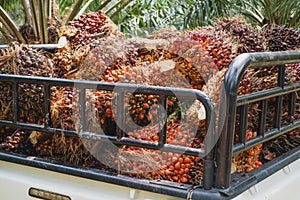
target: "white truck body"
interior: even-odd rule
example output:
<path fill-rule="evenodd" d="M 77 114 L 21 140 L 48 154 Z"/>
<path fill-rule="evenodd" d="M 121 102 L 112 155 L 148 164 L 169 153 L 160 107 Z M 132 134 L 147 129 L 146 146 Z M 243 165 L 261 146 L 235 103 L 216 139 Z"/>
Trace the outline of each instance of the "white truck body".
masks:
<path fill-rule="evenodd" d="M 88 179 L 37 168 L 4 161 L 0 161 L 0 183 L 1 199 L 6 200 L 14 199 L 15 200 L 27 200 L 38 199 L 29 195 L 30 188 L 34 188 L 63 195 L 69 197 L 73 200 L 104 200 L 108 199 L 115 200 L 182 200 L 182 198 L 150 192 L 133 188 L 126 187 Z M 238 200 L 249 200 L 253 199 L 258 200 L 280 200 L 285 199 L 294 200 L 298 200 L 300 196 L 300 192 L 299 188 L 300 182 L 300 160 L 297 160 L 282 169 L 271 176 L 256 184 L 233 199 Z"/>

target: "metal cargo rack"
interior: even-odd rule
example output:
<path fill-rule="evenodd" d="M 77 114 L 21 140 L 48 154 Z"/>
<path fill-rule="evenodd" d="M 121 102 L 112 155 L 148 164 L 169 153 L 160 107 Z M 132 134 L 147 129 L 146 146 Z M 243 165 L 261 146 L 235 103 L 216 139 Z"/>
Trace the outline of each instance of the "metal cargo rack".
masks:
<path fill-rule="evenodd" d="M 206 110 L 206 120 L 207 132 L 214 136 L 216 130 L 212 127 L 215 117 L 213 105 L 208 97 L 203 93 L 197 90 L 139 85 L 110 83 L 90 81 L 73 80 L 0 74 L 0 81 L 12 83 L 13 97 L 13 120 L 0 120 L 0 125 L 9 126 L 29 130 L 35 130 L 50 133 L 60 133 L 64 130 L 52 127 L 49 117 L 50 111 L 49 103 L 51 86 L 76 87 L 79 91 L 79 119 L 82 125 L 80 130 L 84 137 L 96 139 L 107 139 L 117 145 L 128 145 L 153 149 L 162 149 L 173 152 L 184 152 L 189 155 L 204 155 L 204 170 L 203 185 L 194 186 L 166 181 L 138 179 L 99 170 L 87 169 L 55 163 L 38 158 L 28 159 L 24 156 L 4 152 L 0 152 L 0 159 L 7 161 L 86 178 L 124 186 L 189 199 L 231 199 L 287 165 L 300 158 L 300 146 L 282 156 L 268 162 L 261 167 L 252 171 L 247 176 L 231 175 L 231 169 L 232 157 L 238 153 L 300 127 L 300 120 L 295 120 L 288 124 L 281 124 L 281 110 L 284 95 L 290 95 L 289 115 L 294 117 L 296 105 L 296 92 L 300 92 L 300 82 L 289 85 L 284 85 L 285 70 L 286 64 L 300 63 L 300 51 L 288 51 L 286 52 L 275 52 L 249 53 L 238 56 L 231 64 L 224 80 L 222 101 L 221 114 L 225 116 L 225 122 L 217 144 L 209 153 L 204 149 L 198 149 L 166 144 L 166 125 L 162 124 L 158 143 L 134 140 L 124 136 L 124 132 L 117 127 L 115 136 L 101 135 L 94 133 L 85 132 L 85 100 L 86 90 L 91 89 L 107 90 L 117 92 L 117 115 L 122 123 L 126 123 L 121 118 L 125 116 L 124 109 L 124 99 L 125 91 L 138 93 L 159 95 L 160 103 L 166 110 L 166 99 L 171 96 L 187 98 L 196 98 L 203 103 Z M 24 83 L 44 85 L 44 125 L 22 123 L 18 121 L 18 85 Z M 278 87 L 269 90 L 241 96 L 237 96 L 237 91 L 241 79 L 247 68 L 258 68 L 265 66 L 278 66 Z M 248 117 L 248 105 L 256 101 L 262 105 L 262 111 L 260 111 L 258 136 L 250 140 L 246 140 L 246 133 Z M 274 129 L 265 132 L 268 98 L 276 98 L 276 105 L 274 119 Z M 234 144 L 236 113 L 238 109 L 240 113 L 240 121 L 239 142 Z M 78 136 L 76 131 L 63 131 L 70 135 Z M 53 47 L 44 47 L 44 49 L 53 51 Z"/>

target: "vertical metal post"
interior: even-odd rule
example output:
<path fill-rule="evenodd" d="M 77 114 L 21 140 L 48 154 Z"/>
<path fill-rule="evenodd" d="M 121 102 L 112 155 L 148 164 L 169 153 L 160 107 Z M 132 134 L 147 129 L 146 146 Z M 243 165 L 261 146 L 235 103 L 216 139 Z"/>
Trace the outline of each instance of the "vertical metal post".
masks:
<path fill-rule="evenodd" d="M 239 142 L 240 142 L 244 144 L 246 144 L 246 135 L 248 124 L 248 112 L 249 108 L 248 103 L 247 105 L 243 105 L 240 109 L 240 125 L 238 135 L 239 133 Z"/>
<path fill-rule="evenodd" d="M 260 102 L 260 111 L 261 109 L 259 116 L 258 133 L 258 135 L 260 135 L 264 136 L 265 131 L 266 127 L 266 116 L 267 112 L 268 102 L 267 100 L 264 100 Z"/>
<path fill-rule="evenodd" d="M 203 179 L 203 189 L 208 190 L 212 189 L 214 182 L 215 162 L 215 147 L 211 149 L 206 148 L 205 151 L 207 155 L 205 156 L 204 160 Z M 207 140 L 205 145 L 210 148 L 214 145 L 217 138 L 215 138 L 216 136 L 216 116 L 213 108 L 209 113 L 207 109 L 206 111 L 207 115 L 206 116 L 206 127 L 207 133 L 206 140 Z"/>
<path fill-rule="evenodd" d="M 240 54 L 231 64 L 227 72 L 224 80 L 224 84 L 222 88 L 222 93 L 224 94 L 221 98 L 221 105 L 225 106 L 222 111 L 225 118 L 224 123 L 219 140 L 217 145 L 216 152 L 216 162 L 215 185 L 216 188 L 227 188 L 230 186 L 231 176 L 231 169 L 233 152 L 234 136 L 235 132 L 236 114 L 237 106 L 236 108 L 237 96 L 237 92 L 241 78 L 247 68 L 250 64 L 252 59 L 251 54 Z"/>
<path fill-rule="evenodd" d="M 158 135 L 159 139 L 158 144 L 161 148 L 166 142 L 166 137 L 167 133 L 166 132 L 167 126 L 166 117 L 168 117 L 163 115 L 166 114 L 167 110 L 167 97 L 164 95 L 160 95 L 159 98 L 159 106 L 163 106 L 162 107 L 165 112 L 165 113 L 160 112 L 158 113 L 159 121 L 159 131 Z"/>
<path fill-rule="evenodd" d="M 275 109 L 274 124 L 274 128 L 276 128 L 280 129 L 281 127 L 282 109 L 283 98 L 281 94 L 280 96 L 276 97 Z M 285 65 L 282 65 L 278 66 L 278 87 L 284 87 L 285 73 Z"/>
<path fill-rule="evenodd" d="M 230 184 L 231 173 L 232 153 L 234 139 L 236 116 L 236 96 L 234 95 L 230 95 L 227 93 L 225 98 L 227 99 L 226 102 L 226 108 L 225 115 L 226 115 L 223 129 L 222 130 L 216 150 L 216 167 L 217 165 L 216 172 L 215 187 L 218 188 L 228 188 Z"/>
<path fill-rule="evenodd" d="M 86 100 L 86 89 L 82 86 L 78 88 L 79 96 L 79 118 L 78 129 L 78 133 L 84 133 L 82 132 L 86 131 Z M 76 89 L 75 87 L 74 89 Z"/>
<path fill-rule="evenodd" d="M 44 83 L 44 127 L 47 128 L 50 126 L 50 87 L 48 83 Z"/>
<path fill-rule="evenodd" d="M 18 85 L 17 81 L 13 81 L 12 84 L 12 91 L 13 101 L 12 105 L 13 115 L 13 123 L 16 123 L 19 119 L 18 97 L 19 93 L 18 89 Z"/>
<path fill-rule="evenodd" d="M 125 112 L 124 98 L 125 92 L 123 91 L 119 91 L 117 95 L 117 114 L 116 119 L 118 123 L 117 122 L 116 130 L 116 134 L 117 140 L 119 140 L 124 136 L 125 124 Z"/>
<path fill-rule="evenodd" d="M 296 92 L 293 92 L 289 94 L 289 99 L 288 112 L 290 116 L 294 116 L 295 115 L 296 105 Z"/>

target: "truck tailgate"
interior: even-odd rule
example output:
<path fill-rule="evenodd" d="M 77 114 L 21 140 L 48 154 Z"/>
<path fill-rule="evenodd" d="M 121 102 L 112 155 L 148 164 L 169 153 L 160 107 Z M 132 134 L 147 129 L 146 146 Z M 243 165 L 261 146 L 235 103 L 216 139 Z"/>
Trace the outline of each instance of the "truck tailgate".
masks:
<path fill-rule="evenodd" d="M 182 199 L 171 196 L 168 196 L 156 193 L 133 189 L 126 187 L 119 186 L 115 184 L 110 184 L 98 181 L 83 178 L 59 173 L 48 170 L 12 163 L 10 162 L 0 161 L 0 175 L 1 199 L 6 200 L 12 199 L 16 200 L 37 199 L 41 198 L 30 197 L 29 192 L 30 188 L 32 193 L 37 193 L 39 190 L 44 191 L 44 198 L 48 196 L 56 194 L 57 195 L 56 199 L 63 200 L 71 199 L 74 200 L 105 200 L 109 199 L 118 200 L 130 199 L 139 200 L 177 200 Z"/>

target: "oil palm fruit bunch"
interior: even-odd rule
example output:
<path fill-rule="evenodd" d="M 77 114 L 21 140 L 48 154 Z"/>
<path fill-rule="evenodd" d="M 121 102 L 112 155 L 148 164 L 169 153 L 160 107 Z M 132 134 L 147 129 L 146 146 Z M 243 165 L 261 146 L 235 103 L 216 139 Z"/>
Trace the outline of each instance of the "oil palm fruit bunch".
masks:
<path fill-rule="evenodd" d="M 211 28 L 207 28 L 203 27 L 205 28 L 199 28 L 195 31 L 193 32 L 189 32 L 189 36 L 194 40 L 198 41 L 199 43 L 202 47 L 212 59 L 214 63 L 218 70 L 220 70 L 224 68 L 228 68 L 230 63 L 232 62 L 235 57 L 235 53 L 233 47 L 233 45 L 228 38 L 216 35 L 215 30 L 209 29 Z M 217 72 L 213 72 L 214 74 Z"/>
<path fill-rule="evenodd" d="M 142 63 L 143 64 L 148 66 L 148 73 L 154 85 L 180 87 L 201 89 L 211 74 L 218 72 L 217 63 L 221 64 L 212 55 L 214 54 L 220 56 L 224 56 L 221 58 L 226 59 L 231 50 L 226 51 L 225 48 L 231 49 L 230 44 L 221 40 L 215 42 L 219 44 L 217 48 L 223 43 L 228 46 L 222 49 L 223 54 L 214 52 L 217 51 L 212 48 L 210 53 L 208 50 L 207 45 L 211 45 L 215 41 L 210 41 L 210 36 L 204 35 L 202 42 L 197 41 L 196 33 L 194 34 L 194 38 L 171 30 L 168 35 L 173 37 L 166 37 L 165 29 L 149 36 L 145 42 L 138 46 L 138 55 Z M 173 79 L 172 83 L 169 82 Z"/>
<path fill-rule="evenodd" d="M 154 114 L 155 110 L 151 109 L 158 104 L 158 99 L 157 95 L 136 94 L 126 93 L 125 96 L 125 101 L 124 101 L 126 117 L 125 120 L 128 124 L 133 123 L 140 126 L 144 126 L 150 123 L 154 119 L 152 115 Z M 94 98 L 94 102 L 99 115 L 98 116 L 102 126 L 104 130 L 109 127 L 115 127 L 111 125 L 114 124 L 115 116 L 115 111 L 116 107 L 115 102 L 116 93 L 104 91 L 97 91 Z M 110 82 L 121 83 L 142 84 L 146 84 L 150 82 L 144 74 L 142 69 L 138 67 L 123 66 L 118 69 L 114 70 L 108 70 L 104 73 L 105 75 L 101 81 Z M 110 129 L 109 133 L 111 134 L 113 130 Z"/>
<path fill-rule="evenodd" d="M 117 26 L 110 20 L 108 16 L 105 15 L 103 11 L 100 11 L 96 12 L 92 12 L 85 14 L 87 15 L 82 15 L 78 18 L 76 18 L 68 23 L 68 26 L 64 27 L 61 28 L 61 36 L 67 37 L 66 38 L 69 43 L 69 46 L 74 49 L 78 45 L 87 45 L 92 44 L 94 40 L 98 38 L 107 37 L 113 34 L 120 34 L 118 31 Z"/>
<path fill-rule="evenodd" d="M 0 119 L 3 120 L 11 120 L 13 119 L 12 106 L 12 84 L 8 83 L 4 82 L 6 83 L 1 82 L 0 85 L 1 90 L 0 95 L 1 100 L 0 103 L 1 108 L 0 111 Z M 0 132 L 1 136 L 0 138 L 4 138 L 12 132 L 12 130 L 10 127 L 6 126 L 0 126 Z"/>
<path fill-rule="evenodd" d="M 76 79 L 89 80 L 115 82 L 120 80 L 108 80 L 106 76 L 114 77 L 117 78 L 113 71 L 121 68 L 127 66 L 135 66 L 137 61 L 137 57 L 138 53 L 134 46 L 129 42 L 119 37 L 111 37 L 102 40 L 98 42 L 97 46 L 93 48 L 89 51 L 80 68 L 76 74 Z"/>
<path fill-rule="evenodd" d="M 51 126 L 68 130 L 75 130 L 75 123 L 74 121 L 77 117 L 73 115 L 76 114 L 75 109 L 73 107 L 75 103 L 74 101 L 76 97 L 75 98 L 75 93 L 74 88 L 66 87 L 52 87 L 51 89 L 50 110 Z"/>
<path fill-rule="evenodd" d="M 58 42 L 59 36 L 59 30 L 61 26 L 61 24 L 59 20 L 55 17 L 47 20 L 47 27 L 46 31 L 48 36 L 48 44 L 55 44 Z M 20 26 L 19 30 L 25 40 L 27 44 L 31 44 L 40 43 L 38 36 L 35 35 L 34 30 L 32 26 L 28 24 L 22 24 L 24 25 Z"/>
<path fill-rule="evenodd" d="M 144 46 L 139 46 L 139 51 L 138 52 L 142 62 L 139 66 L 143 68 L 151 81 L 150 85 L 162 86 L 166 87 L 173 86 L 171 87 L 190 88 L 201 89 L 205 83 L 204 77 L 208 74 L 209 68 L 206 66 L 213 62 L 213 61 L 198 43 L 187 36 L 175 32 L 168 33 L 175 36 L 167 39 L 164 35 L 159 32 L 148 37 L 149 40 L 145 42 Z M 177 122 L 183 118 L 181 115 L 183 112 L 183 104 L 190 104 L 193 102 L 183 102 L 176 98 L 171 98 L 167 100 L 167 113 L 169 122 Z M 145 116 L 141 115 L 141 119 Z"/>
<path fill-rule="evenodd" d="M 35 37 L 34 30 L 29 24 L 22 24 L 24 25 L 20 26 L 19 30 L 26 42 L 27 43 L 29 44 L 34 43 L 37 41 L 37 38 Z"/>
<path fill-rule="evenodd" d="M 69 51 L 59 51 L 61 52 L 56 52 L 53 57 L 54 71 L 53 76 L 56 78 L 67 78 L 71 71 L 76 69 L 75 66 L 72 61 L 73 59 L 73 54 Z"/>
<path fill-rule="evenodd" d="M 79 47 L 73 50 L 69 49 L 70 50 L 63 49 L 57 50 L 59 51 L 54 54 L 52 61 L 53 61 L 53 77 L 58 78 L 63 78 L 72 79 L 76 78 L 76 72 L 79 70 L 83 63 L 90 50 L 89 46 L 79 46 Z"/>
<path fill-rule="evenodd" d="M 10 74 L 30 76 L 52 77 L 52 63 L 50 59 L 43 53 L 29 47 L 25 45 L 14 42 L 15 43 L 10 43 L 8 47 L 1 49 L 0 53 L 1 55 L 1 74 Z M 18 120 L 24 122 L 40 124 L 43 124 L 43 118 L 40 117 L 45 115 L 44 114 L 43 108 L 44 104 L 44 99 L 43 86 L 36 84 L 20 83 L 18 86 L 18 116 Z M 2 114 L 4 118 L 8 117 L 8 118 L 12 117 L 11 103 L 12 101 L 12 89 L 9 83 L 1 82 L 1 108 Z"/>
<path fill-rule="evenodd" d="M 99 48 L 108 37 L 112 36 L 116 33 L 115 29 L 115 25 L 101 12 L 91 13 L 84 15 L 77 19 L 74 19 L 74 21 L 69 22 L 69 26 L 61 27 L 61 36 L 59 42 L 59 47 L 58 51 L 54 56 L 53 61 L 54 59 L 55 70 L 58 75 L 56 76 L 65 78 L 68 77 L 73 78 L 74 73 L 79 70 L 82 65 L 89 65 L 85 62 L 87 54 L 92 55 L 94 53 L 89 51 L 92 49 L 98 47 L 94 52 L 96 52 L 95 55 L 101 54 Z M 95 59 L 91 60 L 95 63 Z M 119 35 L 119 40 L 122 36 Z M 83 21 L 87 19 L 87 22 Z M 99 61 L 97 64 L 101 63 Z M 98 69 L 100 67 L 97 65 Z"/>
<path fill-rule="evenodd" d="M 63 134 L 41 134 L 43 135 L 35 146 L 35 150 L 39 157 L 47 158 L 53 161 L 68 164 L 85 167 L 101 168 L 103 167 L 100 162 L 95 159 L 86 148 L 80 138 L 71 136 L 67 136 Z"/>
<path fill-rule="evenodd" d="M 277 25 L 272 25 L 265 27 L 264 31 L 265 33 L 266 43 L 268 52 L 269 51 L 278 51 L 295 50 L 299 48 L 300 48 L 300 32 L 295 29 Z"/>
<path fill-rule="evenodd" d="M 204 79 L 206 79 L 205 74 L 201 74 L 201 72 L 207 69 L 207 63 L 202 62 L 203 68 L 200 64 L 200 57 L 205 56 L 209 57 L 202 47 L 198 43 L 187 36 L 178 33 L 175 31 L 168 34 L 175 37 L 166 38 L 166 35 L 159 32 L 149 36 L 138 46 L 138 54 L 142 64 L 147 65 L 143 68 L 147 68 L 149 76 L 153 83 L 152 84 L 160 86 L 167 86 L 190 88 L 194 88 L 201 89 L 205 83 Z"/>
<path fill-rule="evenodd" d="M 215 22 L 215 28 L 218 34 L 231 39 L 237 49 L 236 50 L 237 55 L 242 54 L 240 53 L 255 52 L 260 52 L 264 51 L 265 47 L 264 35 L 263 32 L 260 32 L 255 29 L 242 18 L 240 17 L 231 17 L 227 18 L 223 18 L 220 20 Z"/>
<path fill-rule="evenodd" d="M 94 80 L 105 82 L 140 84 L 146 84 L 150 82 L 143 73 L 142 69 L 135 66 L 138 58 L 136 48 L 132 45 L 130 41 L 120 40 L 115 40 L 115 38 L 109 38 L 106 40 L 101 42 L 100 45 L 91 50 L 84 63 L 82 68 L 78 71 L 77 76 L 79 79 Z M 94 93 L 91 98 L 98 113 L 99 121 L 104 132 L 108 134 L 113 134 L 115 131 L 115 124 L 112 110 L 116 95 L 114 92 L 104 91 L 99 90 Z M 132 97 L 125 98 L 137 98 L 142 95 L 132 95 Z M 128 109 L 133 110 L 134 108 L 129 105 L 127 101 Z M 137 112 L 129 111 L 133 115 L 138 115 Z M 140 119 L 142 114 L 139 114 Z M 131 117 L 135 118 L 137 117 L 133 116 Z"/>
<path fill-rule="evenodd" d="M 180 84 L 184 83 L 183 77 L 187 80 L 185 82 L 190 85 L 186 88 L 192 88 L 201 90 L 203 86 L 208 79 L 210 74 L 210 70 L 214 70 L 209 66 L 212 64 L 212 59 L 198 43 L 194 41 L 189 38 L 180 37 L 172 42 L 168 53 L 178 55 L 172 59 L 175 63 L 174 69 L 182 75 L 182 78 L 179 75 L 178 83 Z M 176 78 L 176 73 L 175 76 Z"/>
<path fill-rule="evenodd" d="M 138 57 L 140 57 L 141 63 L 138 67 L 144 68 L 144 73 L 150 82 L 147 82 L 148 85 L 162 86 L 166 87 L 195 88 L 200 89 L 205 82 L 201 75 L 201 71 L 197 69 L 199 60 L 199 57 L 195 58 L 198 50 L 198 52 L 202 52 L 202 47 L 188 37 L 181 34 L 181 36 L 175 32 L 174 38 L 166 40 L 164 36 L 162 36 L 156 33 L 138 46 Z M 167 101 L 167 111 L 168 120 L 171 122 L 177 121 L 182 118 L 181 114 L 182 102 L 176 98 L 169 98 Z M 136 99 L 132 102 L 141 102 L 137 105 L 144 105 L 145 108 L 150 108 L 154 106 L 154 104 L 148 105 L 149 100 L 152 99 L 153 95 L 144 96 L 141 98 Z M 142 106 L 132 106 L 138 109 L 138 110 L 135 109 L 132 111 L 140 113 L 139 110 L 143 113 L 134 119 L 142 118 L 143 119 L 147 119 L 143 125 L 147 125 L 149 123 L 148 116 L 143 114 L 144 109 L 139 108 Z M 159 99 L 155 96 L 154 101 L 159 101 Z M 148 39 L 153 37 L 155 39 Z"/>
<path fill-rule="evenodd" d="M 54 16 L 49 20 L 48 21 L 47 31 L 48 33 L 48 43 L 53 44 L 57 44 L 59 39 L 61 23 L 60 20 L 58 20 L 56 16 Z"/>
<path fill-rule="evenodd" d="M 103 42 L 107 45 L 101 45 L 91 50 L 91 54 L 87 58 L 87 64 L 79 71 L 79 75 L 83 77 L 83 79 L 91 79 L 88 77 L 93 77 L 97 80 L 108 82 L 116 82 L 136 84 L 159 85 L 153 79 L 158 80 L 151 77 L 153 74 L 148 64 L 155 61 L 151 55 L 143 54 L 155 51 L 148 50 L 143 43 L 137 43 L 140 41 L 131 40 L 115 41 L 114 38 L 110 38 Z M 158 97 L 154 95 L 137 94 L 133 95 L 128 94 L 126 98 L 129 101 L 126 102 L 127 109 L 126 113 L 130 115 L 127 119 L 138 125 L 143 126 L 149 124 L 154 113 L 148 113 L 158 102 Z M 111 108 L 106 107 L 104 108 L 109 111 L 108 117 L 112 120 L 111 113 Z M 103 92 L 98 92 L 97 96 L 102 97 Z M 102 105 L 107 105 L 111 106 L 112 103 L 110 99 L 110 102 Z M 162 51 L 158 50 L 159 54 L 163 56 Z M 151 61 L 143 59 L 147 56 Z M 107 120 L 101 120 L 101 122 L 106 122 Z M 108 92 L 104 93 L 108 96 Z M 173 106 L 175 103 L 171 102 Z M 160 57 L 162 60 L 162 56 L 158 56 Z M 103 110 L 103 106 L 100 106 Z M 99 113 L 103 113 L 101 110 Z M 109 127 L 114 127 L 110 125 Z"/>
<path fill-rule="evenodd" d="M 182 183 L 202 184 L 202 180 L 203 164 L 202 160 L 198 157 L 169 152 L 126 146 L 120 147 L 120 149 L 115 162 L 118 165 L 119 173 L 140 178 L 167 180 Z M 188 125 L 174 123 L 167 126 L 167 134 L 166 143 L 169 144 L 199 148 L 201 145 L 201 140 L 195 137 L 195 133 Z M 143 140 L 151 142 L 158 142 L 158 125 L 143 127 L 145 128 L 141 129 L 128 133 L 128 137 L 138 140 Z"/>
<path fill-rule="evenodd" d="M 33 156 L 36 154 L 33 146 L 29 139 L 29 137 L 30 133 L 18 129 L 11 133 L 1 140 L 0 146 L 0 150 L 2 150 L 17 153 L 25 155 L 29 155 Z"/>
<path fill-rule="evenodd" d="M 247 150 L 247 151 L 242 152 L 233 157 L 233 162 L 234 168 L 236 172 L 245 172 L 249 173 L 250 172 L 254 169 L 258 168 L 258 167 L 262 166 L 262 162 L 260 160 L 260 155 L 262 151 L 262 144 L 261 144 Z M 252 132 L 251 134 L 253 134 Z"/>
<path fill-rule="evenodd" d="M 59 46 L 58 52 L 54 55 L 54 59 L 55 70 L 57 73 L 57 77 L 65 78 L 69 76 L 69 78 L 73 78 L 74 73 L 80 68 L 89 52 L 89 50 L 98 47 L 102 44 L 102 41 L 111 36 L 118 35 L 118 37 L 122 37 L 118 31 L 116 25 L 101 11 L 86 14 L 74 19 L 74 20 L 69 22 L 68 26 L 64 26 L 60 28 L 60 37 L 58 42 Z"/>

